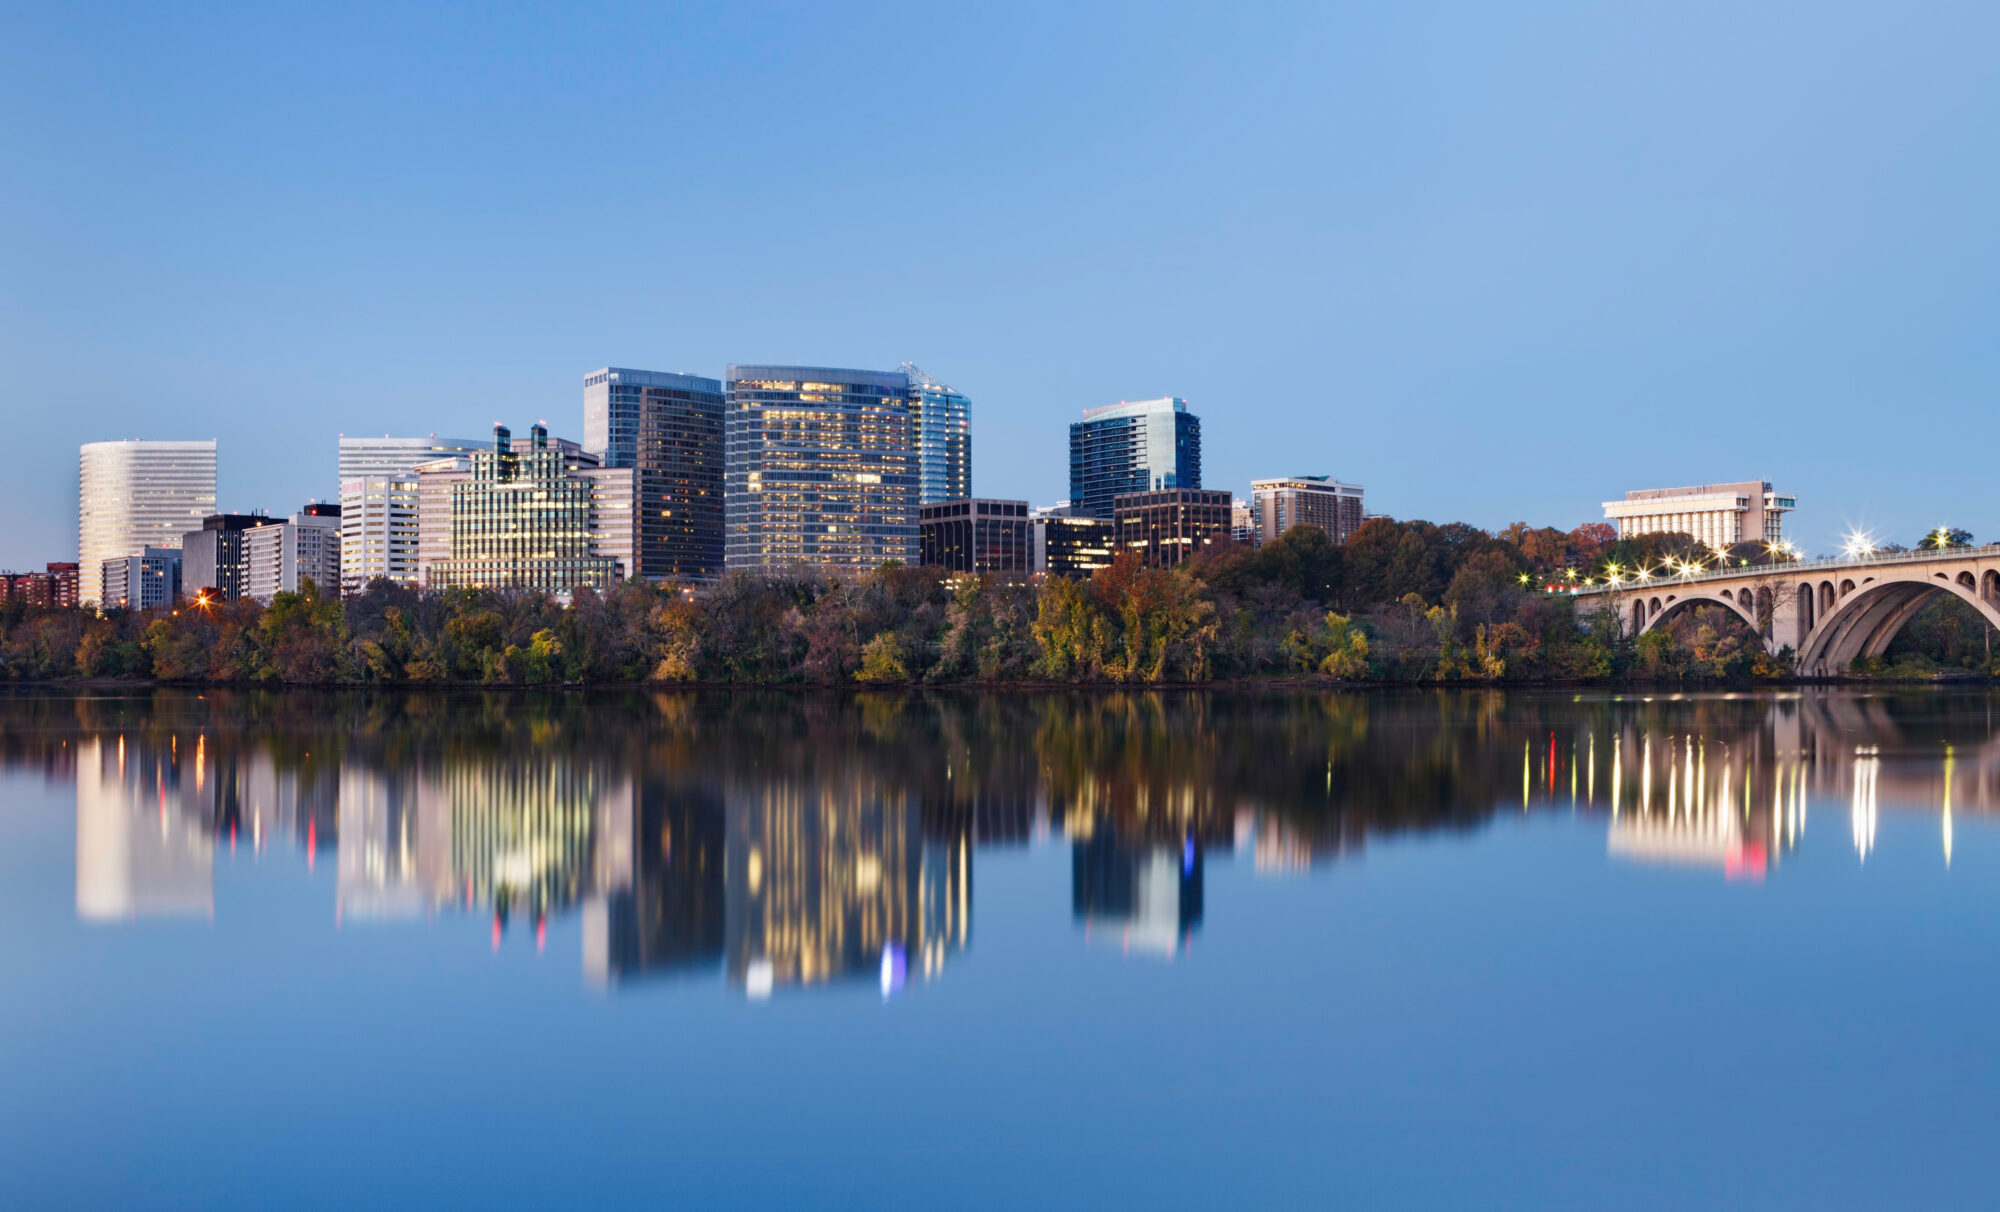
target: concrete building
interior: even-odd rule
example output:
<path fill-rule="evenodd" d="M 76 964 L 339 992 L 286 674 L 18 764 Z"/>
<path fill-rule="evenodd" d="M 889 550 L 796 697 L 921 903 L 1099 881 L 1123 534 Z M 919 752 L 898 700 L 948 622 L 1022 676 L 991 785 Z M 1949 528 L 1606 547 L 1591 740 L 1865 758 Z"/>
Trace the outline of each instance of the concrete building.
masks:
<path fill-rule="evenodd" d="M 726 374 L 726 566 L 731 569 L 779 569 L 796 565 L 867 570 L 890 560 L 914 565 L 920 557 L 918 517 L 919 472 L 908 377 L 905 373 L 774 365 L 729 365 Z"/>
<path fill-rule="evenodd" d="M 103 609 L 122 608 L 132 610 L 147 610 L 169 605 L 180 596 L 182 584 L 181 551 L 177 548 L 146 547 L 140 554 L 103 560 L 100 565 L 101 605 Z"/>
<path fill-rule="evenodd" d="M 584 451 L 596 455 L 603 467 L 635 469 L 637 534 L 634 575 L 651 580 L 711 579 L 721 573 L 724 561 L 724 395 L 721 381 L 694 375 L 605 367 L 584 376 Z"/>
<path fill-rule="evenodd" d="M 381 577 L 407 585 L 417 586 L 417 489 L 414 467 L 440 458 L 490 449 L 490 442 L 468 439 L 443 439 L 436 436 L 365 438 L 343 436 L 339 438 L 339 474 L 342 529 L 342 593 L 360 592 L 370 580 Z"/>
<path fill-rule="evenodd" d="M 79 594 L 84 603 L 104 603 L 103 568 L 107 560 L 131 556 L 147 548 L 179 548 L 183 535 L 216 510 L 216 441 L 125 441 L 92 442 L 80 448 L 79 537 Z"/>
<path fill-rule="evenodd" d="M 182 580 L 185 590 L 191 595 L 207 592 L 216 600 L 233 601 L 243 597 L 247 568 L 244 535 L 250 530 L 273 524 L 274 520 L 262 513 L 244 514 L 213 514 L 203 519 L 200 530 L 191 531 L 182 537 Z"/>
<path fill-rule="evenodd" d="M 1028 503 L 1024 501 L 970 499 L 938 502 L 920 506 L 921 563 L 961 572 L 1029 574 L 1032 570 Z"/>
<path fill-rule="evenodd" d="M 969 399 L 907 361 L 901 368 L 908 377 L 919 467 L 919 504 L 969 499 L 972 495 L 972 448 Z"/>
<path fill-rule="evenodd" d="M 546 428 L 536 424 L 527 450 L 514 450 L 507 427 L 496 426 L 493 450 L 472 453 L 469 477 L 452 485 L 450 557 L 428 566 L 431 588 L 496 588 L 564 595 L 581 586 L 602 592 L 630 576 L 634 550 L 634 468 L 606 469 L 574 443 L 550 440 Z"/>
<path fill-rule="evenodd" d="M 1334 543 L 1343 543 L 1361 525 L 1364 515 L 1364 492 L 1360 486 L 1340 483 L 1323 476 L 1293 476 L 1253 480 L 1252 485 L 1251 520 L 1256 532 L 1255 544 L 1269 543 L 1297 524 L 1317 525 Z"/>
<path fill-rule="evenodd" d="M 1200 420 L 1181 398 L 1161 398 L 1085 410 L 1082 420 L 1070 426 L 1070 500 L 1075 514 L 1112 520 L 1117 496 L 1137 492 L 1201 488 Z"/>
<path fill-rule="evenodd" d="M 420 464 L 413 469 L 418 486 L 416 585 L 427 589 L 431 584 L 431 569 L 439 562 L 450 558 L 452 550 L 452 499 L 455 486 L 471 478 L 471 458 L 458 454 Z"/>
<path fill-rule="evenodd" d="M 1179 489 L 1119 495 L 1115 502 L 1116 551 L 1133 553 L 1148 567 L 1173 567 L 1230 535 L 1232 496 L 1224 490 Z"/>
<path fill-rule="evenodd" d="M 1095 518 L 1077 517 L 1064 512 L 1066 504 L 1049 511 L 1037 511 L 1030 519 L 1030 567 L 1033 572 L 1070 576 L 1086 576 L 1111 564 L 1116 532 L 1115 522 Z"/>
<path fill-rule="evenodd" d="M 1616 523 L 1621 538 L 1657 533 L 1686 533 L 1715 551 L 1725 551 L 1740 543 L 1776 544 L 1783 541 L 1783 514 L 1797 507 L 1795 497 L 1774 492 L 1770 481 L 1743 482 L 1628 492 L 1623 500 L 1604 502 L 1605 520 Z"/>
<path fill-rule="evenodd" d="M 245 550 L 245 596 L 267 603 L 279 592 L 302 593 L 307 579 L 326 597 L 338 594 L 342 540 L 340 506 L 312 503 L 282 523 L 254 528 L 242 533 Z"/>

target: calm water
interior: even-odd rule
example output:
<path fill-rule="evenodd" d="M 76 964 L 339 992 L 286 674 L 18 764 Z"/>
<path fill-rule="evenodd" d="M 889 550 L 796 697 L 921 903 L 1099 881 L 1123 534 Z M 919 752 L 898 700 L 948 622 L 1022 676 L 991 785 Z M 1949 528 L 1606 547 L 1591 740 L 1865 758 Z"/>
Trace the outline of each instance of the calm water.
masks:
<path fill-rule="evenodd" d="M 0 697 L 0 1207 L 1140 1206 L 1977 1207 L 1995 1199 L 1983 1152 L 1999 1124 L 2000 700 L 1983 693 L 1745 695 L 1500 694 L 827 697 L 721 695 L 361 696 L 156 693 Z"/>

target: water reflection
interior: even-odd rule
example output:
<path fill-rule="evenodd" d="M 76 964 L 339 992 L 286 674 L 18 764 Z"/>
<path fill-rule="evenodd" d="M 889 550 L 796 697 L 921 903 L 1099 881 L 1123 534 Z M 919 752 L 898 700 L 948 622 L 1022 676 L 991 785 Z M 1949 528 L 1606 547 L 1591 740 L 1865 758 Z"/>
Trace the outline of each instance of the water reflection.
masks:
<path fill-rule="evenodd" d="M 114 696 L 13 696 L 0 701 L 0 761 L 76 785 L 76 913 L 89 921 L 215 915 L 216 864 L 238 853 L 296 852 L 309 872 L 332 863 L 335 916 L 344 924 L 418 922 L 449 913 L 490 918 L 492 946 L 525 929 L 539 944 L 552 917 L 580 916 L 585 981 L 604 990 L 719 972 L 730 988 L 755 1000 L 824 984 L 878 986 L 885 997 L 942 976 L 972 946 L 973 864 L 979 851 L 1060 841 L 1071 849 L 1070 909 L 1081 944 L 1167 958 L 1183 952 L 1205 919 L 1205 864 L 1244 855 L 1259 877 L 1311 872 L 1362 854 L 1373 836 L 1479 827 L 1499 814 L 1571 813 L 1601 819 L 1611 862 L 1698 868 L 1729 878 L 1768 879 L 1807 844 L 1810 803 L 1847 803 L 1853 862 L 1873 856 L 1881 811 L 1938 812 L 1943 864 L 1951 861 L 1954 815 L 1991 813 L 2000 781 L 1988 694 L 1819 692 L 1712 696 L 1518 695 L 1484 692 L 1323 695 L 788 696 L 699 694 L 379 696 L 157 692 Z"/>

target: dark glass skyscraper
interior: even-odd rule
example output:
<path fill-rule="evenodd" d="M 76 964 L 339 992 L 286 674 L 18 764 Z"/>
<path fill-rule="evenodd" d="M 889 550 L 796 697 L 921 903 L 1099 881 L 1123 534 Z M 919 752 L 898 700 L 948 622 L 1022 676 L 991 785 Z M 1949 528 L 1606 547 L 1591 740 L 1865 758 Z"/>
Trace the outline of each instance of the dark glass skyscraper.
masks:
<path fill-rule="evenodd" d="M 584 448 L 610 468 L 635 468 L 638 524 L 635 576 L 653 580 L 676 578 L 706 579 L 720 574 L 724 561 L 724 399 L 721 382 L 701 376 L 606 367 L 584 377 Z"/>
<path fill-rule="evenodd" d="M 1162 398 L 1085 410 L 1082 420 L 1070 426 L 1070 502 L 1074 514 L 1110 520 L 1114 517 L 1114 498 L 1122 494 L 1201 487 L 1200 422 L 1181 398 Z"/>

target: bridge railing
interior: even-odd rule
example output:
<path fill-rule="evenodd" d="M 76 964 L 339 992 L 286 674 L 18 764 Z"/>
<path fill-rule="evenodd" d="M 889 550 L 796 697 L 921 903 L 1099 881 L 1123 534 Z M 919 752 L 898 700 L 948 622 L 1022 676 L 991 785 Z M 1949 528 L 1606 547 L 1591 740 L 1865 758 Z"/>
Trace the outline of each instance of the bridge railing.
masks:
<path fill-rule="evenodd" d="M 1765 565 L 1731 566 L 1691 573 L 1661 572 L 1643 580 L 1627 579 L 1616 585 L 1606 584 L 1579 585 L 1570 591 L 1577 596 L 1629 591 L 1637 588 L 1691 583 L 1748 576 L 1786 576 L 1810 570 L 1831 570 L 1873 567 L 1885 564 L 1913 562 L 1920 563 L 1980 557 L 2000 557 L 2000 542 L 1979 545 L 1896 552 L 1879 552 L 1857 557 L 1838 556 Z"/>

